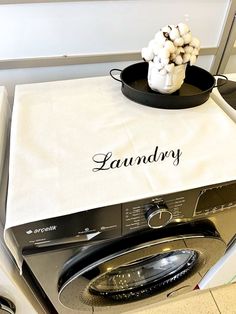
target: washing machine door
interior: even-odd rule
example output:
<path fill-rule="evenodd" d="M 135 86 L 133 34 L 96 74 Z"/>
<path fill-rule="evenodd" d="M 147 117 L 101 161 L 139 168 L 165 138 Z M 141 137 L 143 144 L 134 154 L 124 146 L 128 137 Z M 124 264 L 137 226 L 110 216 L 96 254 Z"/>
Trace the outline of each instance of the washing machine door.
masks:
<path fill-rule="evenodd" d="M 82 303 L 93 306 L 104 306 L 135 301 L 165 291 L 166 295 L 175 286 L 181 282 L 192 290 L 198 284 L 199 276 L 195 276 L 198 272 L 202 277 L 211 267 L 224 253 L 226 248 L 225 244 L 216 232 L 202 232 L 181 234 L 181 227 L 179 231 L 175 228 L 175 236 L 160 237 L 160 232 L 142 233 L 136 234 L 132 237 L 122 239 L 103 246 L 98 249 L 94 248 L 90 254 L 73 257 L 74 261 L 68 261 L 68 266 L 62 274 L 59 281 L 59 299 L 62 304 L 68 308 L 79 309 Z"/>

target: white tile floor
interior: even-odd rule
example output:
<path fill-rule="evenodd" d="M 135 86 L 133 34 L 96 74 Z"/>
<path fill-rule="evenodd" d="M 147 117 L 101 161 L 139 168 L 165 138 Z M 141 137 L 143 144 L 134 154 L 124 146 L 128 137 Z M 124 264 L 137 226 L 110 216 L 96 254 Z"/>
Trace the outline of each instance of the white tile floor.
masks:
<path fill-rule="evenodd" d="M 229 285 L 215 289 L 214 288 L 211 292 L 214 299 L 216 303 L 220 313 L 225 314 L 235 314 L 236 312 L 236 283 Z"/>
<path fill-rule="evenodd" d="M 155 306 L 147 306 L 139 310 L 125 312 L 124 314 L 236 314 L 236 283 L 227 285 L 209 290 L 196 290 L 182 296 L 176 297 L 171 300 L 161 302 Z"/>

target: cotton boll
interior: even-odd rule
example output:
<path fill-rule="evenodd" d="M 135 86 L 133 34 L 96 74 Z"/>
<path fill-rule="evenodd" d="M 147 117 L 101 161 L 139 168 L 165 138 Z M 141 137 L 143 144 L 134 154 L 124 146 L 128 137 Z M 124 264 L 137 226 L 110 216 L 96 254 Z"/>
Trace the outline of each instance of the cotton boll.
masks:
<path fill-rule="evenodd" d="M 174 53 L 170 55 L 170 60 L 172 61 L 176 58 L 177 54 L 175 53 Z"/>
<path fill-rule="evenodd" d="M 158 55 L 161 59 L 164 58 L 165 58 L 165 59 L 170 57 L 170 53 L 169 49 L 165 48 L 164 48 L 160 50 L 158 54 Z"/>
<path fill-rule="evenodd" d="M 153 39 L 149 42 L 148 47 L 142 48 L 142 57 L 147 61 L 153 61 L 155 65 L 156 71 L 162 72 L 162 74 L 169 73 L 174 70 L 175 66 L 188 63 L 194 64 L 199 53 L 200 45 L 200 41 L 194 37 L 193 38 L 188 25 L 180 22 L 177 26 L 173 25 L 168 25 L 164 26 L 161 30 L 156 33 Z"/>
<path fill-rule="evenodd" d="M 167 26 L 171 29 L 169 30 L 171 30 L 175 28 L 175 25 L 173 24 L 171 24 Z"/>
<path fill-rule="evenodd" d="M 190 59 L 191 55 L 186 53 L 186 54 L 183 55 L 183 63 L 186 63 L 190 61 Z"/>
<path fill-rule="evenodd" d="M 191 55 L 190 60 L 190 65 L 193 65 L 196 61 L 196 56 L 195 55 Z"/>
<path fill-rule="evenodd" d="M 167 41 L 169 38 L 169 32 L 163 32 L 163 34 Z"/>
<path fill-rule="evenodd" d="M 176 50 L 176 55 L 179 55 L 181 53 L 185 53 L 185 51 L 183 47 L 178 47 Z"/>
<path fill-rule="evenodd" d="M 152 49 L 149 47 L 145 47 L 143 48 L 142 49 L 141 54 L 143 59 L 148 62 L 149 61 L 150 61 L 154 58 L 154 54 Z"/>
<path fill-rule="evenodd" d="M 174 41 L 176 39 L 180 37 L 180 34 L 177 28 L 172 28 L 172 29 L 169 34 L 170 39 Z"/>
<path fill-rule="evenodd" d="M 152 47 L 152 48 L 154 55 L 158 55 L 161 50 L 163 49 L 163 45 L 155 41 Z"/>
<path fill-rule="evenodd" d="M 193 55 L 198 56 L 199 54 L 199 49 L 195 48 L 194 47 L 192 54 Z"/>
<path fill-rule="evenodd" d="M 178 38 L 174 40 L 174 45 L 178 47 L 179 46 L 183 46 L 184 44 L 184 39 L 181 37 Z"/>
<path fill-rule="evenodd" d="M 170 26 L 169 25 L 164 27 L 160 30 L 165 33 L 165 32 L 169 33 L 171 30 Z"/>
<path fill-rule="evenodd" d="M 149 41 L 148 46 L 149 48 L 153 48 L 154 43 L 155 45 L 155 40 L 153 39 Z"/>
<path fill-rule="evenodd" d="M 177 56 L 176 56 L 175 60 L 174 60 L 177 65 L 181 65 L 183 62 L 183 60 L 181 56 L 179 55 Z"/>
<path fill-rule="evenodd" d="M 185 53 L 190 54 L 192 54 L 194 48 L 191 46 L 188 46 L 184 47 L 184 49 Z"/>
<path fill-rule="evenodd" d="M 166 64 L 165 68 L 167 72 L 173 72 L 174 70 L 174 65 L 175 64 L 171 63 L 167 65 Z"/>
<path fill-rule="evenodd" d="M 158 42 L 159 44 L 163 44 L 163 46 L 166 40 L 166 38 L 163 33 L 163 32 L 160 31 L 156 33 L 154 37 L 154 40 Z"/>
<path fill-rule="evenodd" d="M 165 42 L 165 46 L 164 47 L 169 50 L 170 53 L 174 53 L 176 49 L 176 48 L 173 43 L 172 41 L 168 40 Z"/>
<path fill-rule="evenodd" d="M 184 43 L 185 44 L 189 44 L 191 42 L 192 38 L 191 32 L 186 33 L 188 34 L 183 35 Z"/>
<path fill-rule="evenodd" d="M 183 23 L 179 23 L 178 26 L 179 32 L 181 36 L 182 36 L 189 32 L 189 28 L 188 25 L 187 25 Z"/>
<path fill-rule="evenodd" d="M 200 43 L 199 39 L 198 39 L 194 37 L 193 37 L 190 43 L 191 46 L 195 48 L 200 48 Z"/>

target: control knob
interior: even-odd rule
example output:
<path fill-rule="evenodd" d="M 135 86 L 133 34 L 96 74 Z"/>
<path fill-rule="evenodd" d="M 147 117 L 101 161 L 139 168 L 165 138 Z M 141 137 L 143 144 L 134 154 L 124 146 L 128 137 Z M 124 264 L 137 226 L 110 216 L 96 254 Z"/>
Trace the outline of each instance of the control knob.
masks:
<path fill-rule="evenodd" d="M 145 217 L 146 219 L 149 227 L 154 229 L 163 227 L 169 223 L 171 221 L 172 217 L 172 213 L 168 210 L 167 206 L 163 203 L 155 203 L 144 206 L 146 207 Z"/>

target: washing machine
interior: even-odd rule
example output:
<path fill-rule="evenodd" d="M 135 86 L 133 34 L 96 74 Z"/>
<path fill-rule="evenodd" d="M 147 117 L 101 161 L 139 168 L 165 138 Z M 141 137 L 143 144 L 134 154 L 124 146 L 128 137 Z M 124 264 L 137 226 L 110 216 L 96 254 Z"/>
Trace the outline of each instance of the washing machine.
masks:
<path fill-rule="evenodd" d="M 210 288 L 222 285 L 231 283 L 236 281 L 236 273 L 235 269 L 236 257 L 236 242 L 234 237 L 228 245 L 226 252 L 222 258 L 217 262 L 202 280 L 199 284 L 200 289 Z M 236 123 L 236 73 L 226 74 L 227 80 L 220 78 L 218 79 L 218 83 L 219 87 L 213 91 L 212 96 L 214 100 L 229 117 Z"/>
<path fill-rule="evenodd" d="M 103 312 L 124 313 L 130 309 L 140 309 L 147 304 L 157 306 L 159 301 L 195 289 L 203 277 L 224 254 L 228 245 L 236 232 L 235 222 L 236 214 L 236 125 L 220 107 L 210 98 L 202 105 L 182 110 L 163 110 L 140 105 L 128 99 L 121 93 L 119 85 L 108 76 L 82 79 L 22 85 L 16 86 L 11 133 L 9 176 L 5 240 L 19 267 L 29 269 L 34 280 L 45 293 L 58 313 L 92 313 Z"/>

